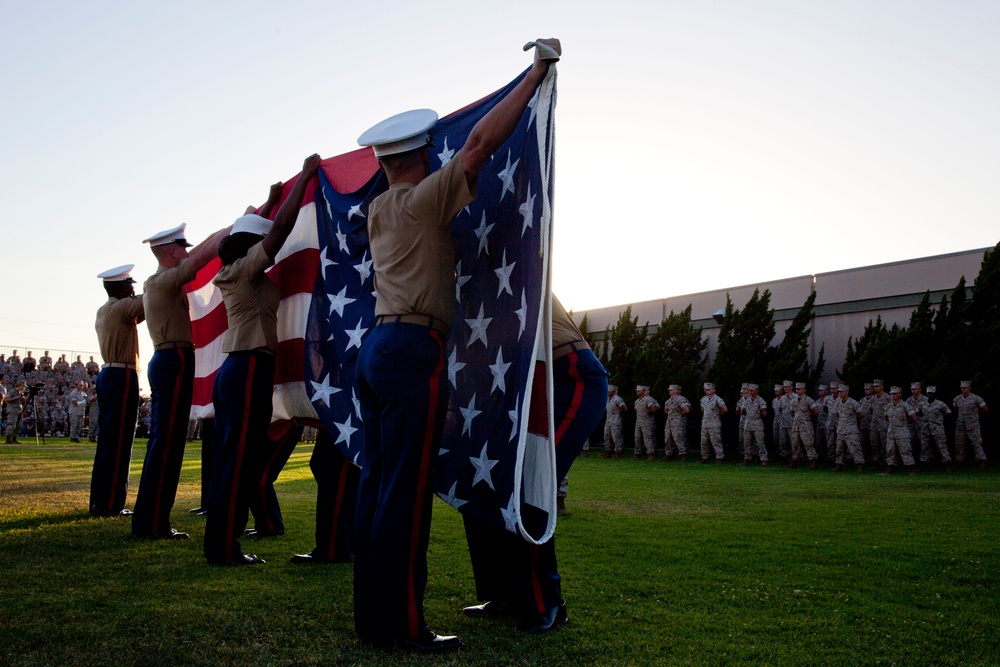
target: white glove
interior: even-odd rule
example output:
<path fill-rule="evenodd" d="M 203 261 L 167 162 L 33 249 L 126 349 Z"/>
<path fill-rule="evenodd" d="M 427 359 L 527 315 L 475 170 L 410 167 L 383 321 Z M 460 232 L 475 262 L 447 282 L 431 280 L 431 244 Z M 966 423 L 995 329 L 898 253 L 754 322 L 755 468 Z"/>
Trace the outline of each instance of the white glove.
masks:
<path fill-rule="evenodd" d="M 560 60 L 560 55 L 552 48 L 542 43 L 534 41 L 530 41 L 523 47 L 523 51 L 527 51 L 534 47 L 538 48 L 538 55 L 541 60 L 552 61 L 554 62 Z"/>

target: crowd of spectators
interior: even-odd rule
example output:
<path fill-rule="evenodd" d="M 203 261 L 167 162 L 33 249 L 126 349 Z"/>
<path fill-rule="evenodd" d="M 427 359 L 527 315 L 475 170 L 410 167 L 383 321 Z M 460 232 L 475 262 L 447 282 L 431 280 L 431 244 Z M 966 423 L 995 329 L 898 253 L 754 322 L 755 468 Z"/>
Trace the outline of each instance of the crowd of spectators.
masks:
<path fill-rule="evenodd" d="M 84 424 L 90 419 L 92 427 L 96 427 L 97 401 L 94 383 L 100 367 L 92 355 L 86 363 L 79 354 L 73 362 L 68 361 L 64 353 L 54 362 L 47 350 L 37 360 L 29 350 L 22 359 L 15 349 L 10 355 L 0 354 L 0 393 L 13 397 L 17 392 L 17 383 L 23 383 L 23 393 L 26 400 L 19 402 L 4 400 L 1 418 L 4 430 L 12 419 L 16 423 L 16 415 L 9 414 L 13 406 L 21 406 L 19 436 L 34 436 L 36 419 L 38 424 L 38 435 L 45 436 L 64 437 L 69 434 L 70 416 L 70 404 L 69 395 L 82 381 L 87 400 Z M 94 428 L 89 428 L 90 440 L 94 439 Z"/>

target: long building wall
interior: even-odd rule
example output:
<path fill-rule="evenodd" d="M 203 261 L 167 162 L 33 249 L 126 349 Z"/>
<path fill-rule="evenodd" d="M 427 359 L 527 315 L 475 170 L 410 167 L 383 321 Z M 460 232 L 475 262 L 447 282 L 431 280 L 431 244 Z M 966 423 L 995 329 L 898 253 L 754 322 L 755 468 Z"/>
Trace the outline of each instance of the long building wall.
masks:
<path fill-rule="evenodd" d="M 749 285 L 578 312 L 573 317 L 579 322 L 586 314 L 590 333 L 605 337 L 629 305 L 640 326 L 648 322 L 650 334 L 670 312 L 679 312 L 691 304 L 693 326 L 701 327 L 708 342 L 708 363 L 710 367 L 716 351 L 720 326 L 712 316 L 725 308 L 728 293 L 735 308 L 742 309 L 756 289 L 770 291 L 776 329 L 775 341 L 780 341 L 792 319 L 812 292 L 816 293 L 809 357 L 811 364 L 815 364 L 822 345 L 826 361 L 823 380 L 832 380 L 845 361 L 848 338 L 860 336 L 868 323 L 880 316 L 887 326 L 908 324 L 911 314 L 927 291 L 931 292 L 932 303 L 938 304 L 943 295 L 950 295 L 963 275 L 970 289 L 978 275 L 986 248 L 819 274 L 795 277 L 756 285 Z"/>

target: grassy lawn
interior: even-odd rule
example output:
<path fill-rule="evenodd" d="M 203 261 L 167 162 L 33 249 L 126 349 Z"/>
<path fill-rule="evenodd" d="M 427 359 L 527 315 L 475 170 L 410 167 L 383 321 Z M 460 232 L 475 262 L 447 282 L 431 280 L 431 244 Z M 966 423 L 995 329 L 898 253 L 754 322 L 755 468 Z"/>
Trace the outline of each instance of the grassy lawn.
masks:
<path fill-rule="evenodd" d="M 295 566 L 287 559 L 313 547 L 315 485 L 308 467 L 311 445 L 300 445 L 277 482 L 287 529 L 285 537 L 244 541 L 244 549 L 268 560 L 262 567 L 227 569 L 206 566 L 201 549 L 205 520 L 183 512 L 199 504 L 199 446 L 190 444 L 172 522 L 194 539 L 172 543 L 132 540 L 127 519 L 94 519 L 86 513 L 94 444 L 73 445 L 57 439 L 44 446 L 0 446 L 0 665 L 230 665 L 396 664 L 687 665 L 999 665 L 1000 661 L 1000 476 L 996 470 L 886 476 L 639 461 L 580 459 L 571 473 L 570 516 L 559 521 L 557 540 L 571 623 L 562 631 L 531 637 L 516 634 L 512 621 L 491 622 L 464 618 L 459 610 L 476 599 L 459 513 L 438 500 L 434 505 L 426 613 L 432 628 L 464 638 L 468 650 L 439 658 L 367 649 L 353 635 L 351 565 Z M 128 507 L 133 503 L 146 441 L 138 441 L 135 449 Z"/>

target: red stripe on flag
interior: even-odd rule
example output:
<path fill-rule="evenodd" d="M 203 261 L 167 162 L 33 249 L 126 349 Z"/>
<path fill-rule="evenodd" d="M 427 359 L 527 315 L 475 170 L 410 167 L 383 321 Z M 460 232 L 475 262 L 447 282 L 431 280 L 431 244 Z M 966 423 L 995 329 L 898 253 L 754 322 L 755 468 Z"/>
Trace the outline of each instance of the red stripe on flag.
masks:
<path fill-rule="evenodd" d="M 184 286 L 185 292 L 192 292 L 202 288 L 210 282 L 216 275 L 221 268 L 222 263 L 220 258 L 216 257 L 211 260 L 198 272 L 193 280 Z"/>
<path fill-rule="evenodd" d="M 295 294 L 306 293 L 312 294 L 317 279 L 319 263 L 319 250 L 315 248 L 306 248 L 288 256 L 277 263 L 267 274 L 274 283 L 279 287 L 281 299 Z"/>
<path fill-rule="evenodd" d="M 195 377 L 193 385 L 192 406 L 206 406 L 212 404 L 212 392 L 215 375 L 215 371 L 207 377 Z"/>
<path fill-rule="evenodd" d="M 192 321 L 192 339 L 196 348 L 204 348 L 208 346 L 226 331 L 228 327 L 228 317 L 224 303 L 221 302 L 211 311 L 202 317 Z"/>
<path fill-rule="evenodd" d="M 274 381 L 275 385 L 293 382 L 304 382 L 304 364 L 305 342 L 301 337 L 279 342 L 276 357 L 276 365 Z"/>
<path fill-rule="evenodd" d="M 321 164 L 324 174 L 336 191 L 345 194 L 354 193 L 367 183 L 379 169 L 378 162 L 371 147 L 366 147 L 344 154 L 323 160 Z"/>
<path fill-rule="evenodd" d="M 528 431 L 542 437 L 549 437 L 548 402 L 546 368 L 545 363 L 537 360 L 534 374 L 529 412 Z"/>

